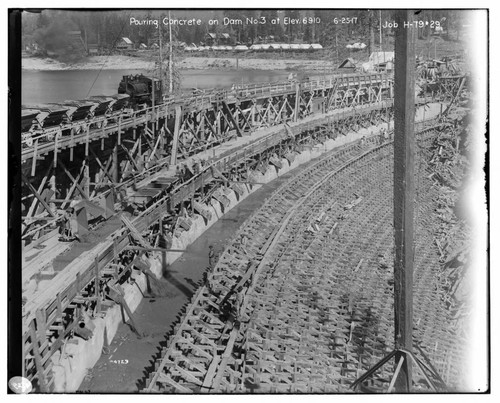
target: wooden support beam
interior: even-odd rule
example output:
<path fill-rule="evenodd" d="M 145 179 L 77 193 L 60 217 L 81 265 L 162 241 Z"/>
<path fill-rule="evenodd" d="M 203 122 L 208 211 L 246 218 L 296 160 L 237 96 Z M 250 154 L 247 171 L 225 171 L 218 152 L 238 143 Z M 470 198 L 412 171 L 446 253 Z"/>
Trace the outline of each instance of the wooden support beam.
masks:
<path fill-rule="evenodd" d="M 96 313 L 99 313 L 101 310 L 101 301 L 99 289 L 100 287 L 100 271 L 99 262 L 99 258 L 96 254 L 94 262 L 95 268 L 95 295 L 94 295 L 96 299 Z"/>
<path fill-rule="evenodd" d="M 90 196 L 90 172 L 88 163 L 88 159 L 83 160 L 83 183 L 84 181 L 83 188 L 87 198 L 87 200 Z"/>
<path fill-rule="evenodd" d="M 157 137 L 157 139 L 155 143 L 154 147 L 151 151 L 150 155 L 148 157 L 147 162 L 150 162 L 155 155 L 159 144 L 162 138 L 163 137 L 158 134 Z"/>
<path fill-rule="evenodd" d="M 143 248 L 149 248 L 152 246 L 147 242 L 146 242 L 140 233 L 126 216 L 122 214 L 120 217 L 122 221 L 129 230 L 134 239 L 136 239 L 140 244 Z"/>
<path fill-rule="evenodd" d="M 110 167 L 104 167 L 102 163 L 97 155 L 92 148 L 93 147 L 89 147 L 89 149 L 91 153 L 94 157 L 99 166 L 102 170 L 103 171 L 103 175 L 101 176 L 107 176 L 111 183 L 116 184 L 114 181 L 114 178 L 112 178 L 108 171 L 108 168 Z M 96 185 L 97 186 L 102 181 L 102 177 Z"/>
<path fill-rule="evenodd" d="M 97 190 L 101 185 L 103 183 L 104 177 L 104 176 L 108 176 L 108 178 L 112 184 L 116 185 L 118 184 L 114 182 L 114 177 L 112 177 L 110 173 L 109 174 L 111 164 L 113 161 L 113 153 L 111 153 L 105 166 L 99 165 L 103 168 L 100 169 L 103 171 L 95 186 L 90 198 L 92 199 L 95 195 Z M 96 158 L 96 159 L 100 164 L 100 162 L 101 161 Z M 92 149 L 90 148 L 90 149 L 92 153 Z"/>
<path fill-rule="evenodd" d="M 83 166 L 77 179 L 74 178 L 66 167 L 62 161 L 59 162 L 59 163 L 68 177 L 72 180 L 74 185 L 79 191 L 82 196 L 85 200 L 89 200 L 84 190 L 78 183 L 80 175 L 82 174 L 84 170 L 84 166 Z"/>
<path fill-rule="evenodd" d="M 394 220 L 395 242 L 394 278 L 395 342 L 396 350 L 403 349 L 412 352 L 413 309 L 414 220 L 415 182 L 414 168 L 415 148 L 414 126 L 415 106 L 415 94 L 414 90 L 415 82 L 415 29 L 411 27 L 414 16 L 414 10 L 401 10 L 396 12 L 396 21 L 398 25 L 395 42 L 395 97 L 394 101 L 395 113 L 394 160 Z M 402 362 L 400 370 L 396 377 L 395 386 L 396 391 L 400 393 L 410 392 L 412 376 L 410 359 L 400 361 L 404 354 L 398 351 L 395 358 L 398 364 Z M 405 23 L 410 23 L 410 28 L 404 27 Z"/>
<path fill-rule="evenodd" d="M 47 211 L 50 215 L 51 217 L 55 217 L 55 215 L 52 211 L 49 206 L 41 196 L 36 190 L 23 173 L 21 172 L 22 179 L 24 183 L 28 186 L 30 190 L 33 194 L 39 201 Z"/>
<path fill-rule="evenodd" d="M 115 144 L 114 148 L 113 146 L 112 158 L 113 166 L 112 164 L 113 170 L 113 183 L 118 183 L 119 181 L 119 172 L 118 153 L 118 146 Z M 130 157 L 127 150 L 126 149 L 122 144 L 121 147 L 127 151 L 127 155 Z"/>
<path fill-rule="evenodd" d="M 187 250 L 185 249 L 167 249 L 163 248 L 145 247 L 141 247 L 132 245 L 125 247 L 125 250 L 141 251 L 148 252 L 187 252 Z"/>
<path fill-rule="evenodd" d="M 90 134 L 90 125 L 87 125 L 86 128 L 86 133 L 85 150 L 85 157 L 88 157 L 89 152 Z"/>
<path fill-rule="evenodd" d="M 226 115 L 228 116 L 230 121 L 232 122 L 235 129 L 240 137 L 243 135 L 237 121 L 232 114 L 230 109 L 226 102 L 224 100 L 222 103 L 226 111 Z"/>
<path fill-rule="evenodd" d="M 46 328 L 47 328 L 46 317 L 46 313 L 44 309 L 37 308 L 36 313 L 35 312 L 36 317 L 36 321 L 38 333 L 42 339 L 43 340 L 45 340 Z"/>
<path fill-rule="evenodd" d="M 38 381 L 40 389 L 40 392 L 45 393 L 49 392 L 47 382 L 45 375 L 45 371 L 43 366 L 41 354 L 39 350 L 38 340 L 34 326 L 33 320 L 30 324 L 30 335 L 32 343 L 33 348 L 33 352 L 37 373 Z"/>
<path fill-rule="evenodd" d="M 38 192 L 40 195 L 46 183 L 48 178 L 51 174 L 52 172 L 53 166 L 54 165 L 50 164 L 47 171 L 44 176 L 38 188 L 37 192 Z M 35 196 L 26 215 L 26 218 L 32 217 L 35 211 L 38 204 L 38 200 Z"/>
<path fill-rule="evenodd" d="M 177 153 L 179 138 L 179 131 L 182 114 L 182 110 L 181 106 L 176 106 L 175 111 L 175 115 L 174 134 L 172 142 L 171 159 L 170 164 L 172 165 L 176 165 L 177 161 Z"/>
<path fill-rule="evenodd" d="M 127 149 L 122 145 L 121 146 L 122 148 L 125 152 L 130 161 L 137 171 L 137 172 L 141 172 L 142 171 L 140 168 L 137 164 L 135 160 Z M 114 177 L 116 180 L 117 183 L 118 181 L 117 170 L 113 172 L 115 173 Z M 118 166 L 118 164 L 116 161 L 116 166 Z M 116 156 L 116 160 L 117 162 L 117 158 Z M 117 156 L 117 153 L 116 154 Z M 115 157 L 114 158 L 115 160 Z M 115 166 L 115 163 L 114 164 Z"/>
<path fill-rule="evenodd" d="M 58 148 L 59 136 L 60 138 L 59 133 L 56 133 L 54 141 L 54 150 L 53 165 L 55 169 L 57 168 L 58 154 Z"/>
<path fill-rule="evenodd" d="M 74 130 L 71 129 L 70 132 L 70 140 L 71 138 L 70 145 L 70 162 L 73 162 L 74 154 Z"/>

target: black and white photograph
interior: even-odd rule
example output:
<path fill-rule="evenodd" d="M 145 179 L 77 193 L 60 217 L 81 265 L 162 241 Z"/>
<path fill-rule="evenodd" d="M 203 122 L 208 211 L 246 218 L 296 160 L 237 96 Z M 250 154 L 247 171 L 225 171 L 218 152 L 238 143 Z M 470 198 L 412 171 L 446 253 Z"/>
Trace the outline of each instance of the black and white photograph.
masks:
<path fill-rule="evenodd" d="M 415 8 L 420 4 L 399 4 L 407 8 L 332 8 L 351 5 L 331 2 L 323 8 L 302 4 L 234 4 L 238 8 L 157 4 L 153 9 L 139 3 L 130 8 L 8 8 L 8 233 L 8 313 L 7 334 L 8 394 L 38 394 L 294 395 L 375 394 L 490 394 L 489 172 L 489 9 Z"/>

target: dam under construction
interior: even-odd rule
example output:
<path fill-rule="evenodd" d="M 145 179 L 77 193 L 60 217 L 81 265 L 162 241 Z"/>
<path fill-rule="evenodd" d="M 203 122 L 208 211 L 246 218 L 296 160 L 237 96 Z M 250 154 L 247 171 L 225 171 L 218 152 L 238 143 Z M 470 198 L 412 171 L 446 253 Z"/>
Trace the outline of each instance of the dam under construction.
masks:
<path fill-rule="evenodd" d="M 336 74 L 326 77 L 219 88 L 181 96 L 161 95 L 161 81 L 143 76 L 124 76 L 118 94 L 59 104 L 23 107 L 20 150 L 22 273 L 22 374 L 38 393 L 328 393 L 442 392 L 463 391 L 468 377 L 471 278 L 470 257 L 473 234 L 464 205 L 463 191 L 470 173 L 469 146 L 478 134 L 471 129 L 475 104 L 474 79 L 465 67 L 432 75 L 416 69 L 412 35 L 407 30 L 396 35 L 394 72 Z M 128 89 L 147 89 L 151 99 L 142 105 Z"/>

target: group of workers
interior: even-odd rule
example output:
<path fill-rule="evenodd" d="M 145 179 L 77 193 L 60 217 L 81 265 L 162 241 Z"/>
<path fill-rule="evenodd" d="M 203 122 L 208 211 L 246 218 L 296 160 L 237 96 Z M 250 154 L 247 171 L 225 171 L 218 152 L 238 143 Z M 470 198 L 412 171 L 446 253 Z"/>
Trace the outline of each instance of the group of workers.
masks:
<path fill-rule="evenodd" d="M 195 175 L 199 174 L 206 165 L 206 161 L 202 159 L 200 160 L 194 160 L 191 165 L 185 163 L 176 167 L 176 176 L 180 178 L 181 182 L 185 182 Z"/>

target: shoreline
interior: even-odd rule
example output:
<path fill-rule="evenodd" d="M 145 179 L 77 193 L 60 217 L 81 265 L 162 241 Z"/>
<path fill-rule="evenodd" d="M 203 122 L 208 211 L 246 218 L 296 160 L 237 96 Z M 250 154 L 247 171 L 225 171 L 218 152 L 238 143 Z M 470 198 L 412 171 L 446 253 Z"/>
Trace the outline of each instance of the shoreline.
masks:
<path fill-rule="evenodd" d="M 186 57 L 177 63 L 177 67 L 181 70 L 213 70 L 303 70 L 316 70 L 325 69 L 330 70 L 334 68 L 332 61 L 324 60 L 277 59 L 261 59 L 229 57 Z M 145 70 L 153 70 L 154 66 L 154 62 L 136 57 L 114 55 L 116 56 L 96 56 L 88 57 L 84 60 L 80 62 L 68 64 L 49 58 L 30 57 L 22 58 L 22 70 L 32 71 L 99 70 L 120 70 L 124 69 Z"/>

